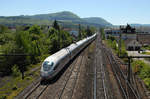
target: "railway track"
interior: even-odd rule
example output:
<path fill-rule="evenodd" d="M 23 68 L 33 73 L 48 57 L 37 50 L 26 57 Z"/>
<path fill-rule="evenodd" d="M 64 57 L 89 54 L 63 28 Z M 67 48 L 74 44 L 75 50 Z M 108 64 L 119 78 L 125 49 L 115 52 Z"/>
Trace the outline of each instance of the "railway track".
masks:
<path fill-rule="evenodd" d="M 113 56 L 112 52 L 104 47 L 105 50 L 104 51 L 108 60 L 110 63 L 115 76 L 118 82 L 118 84 L 122 93 L 122 95 L 124 98 L 125 99 L 141 99 L 140 95 L 138 91 L 133 85 L 132 83 L 128 82 L 127 77 L 123 71 L 122 70 L 120 66 L 118 65 L 120 65 L 117 61 L 117 59 Z"/>
<path fill-rule="evenodd" d="M 74 92 L 76 88 L 77 83 L 80 72 L 81 66 L 85 63 L 87 56 L 86 58 L 85 51 L 87 48 L 82 52 L 81 51 L 80 57 L 79 55 L 76 61 L 72 67 L 72 69 L 70 70 L 71 71 L 66 74 L 69 76 L 64 79 L 66 80 L 62 80 L 62 84 L 60 85 L 61 84 L 56 82 L 54 85 L 54 86 L 51 86 L 47 89 L 54 89 L 55 86 L 56 88 L 55 88 L 56 90 L 52 92 L 50 92 L 46 91 L 45 95 L 42 96 L 38 99 L 43 99 L 43 97 L 48 97 L 49 99 L 70 99 L 74 98 L 74 94 L 75 96 Z M 47 94 L 50 94 L 49 97 L 48 96 Z M 57 89 L 58 88 L 60 89 Z"/>
<path fill-rule="evenodd" d="M 80 63 L 76 63 L 74 66 L 74 67 L 71 72 L 70 75 L 67 80 L 61 92 L 60 91 L 59 99 L 72 99 L 72 98 L 74 91 L 77 81 L 79 75 L 80 69 L 84 60 L 85 60 L 85 53 L 84 51 L 80 57 L 82 57 L 78 59 L 81 61 L 77 61 Z"/>
<path fill-rule="evenodd" d="M 47 99 L 47 98 L 50 99 L 66 99 L 66 96 L 70 98 L 69 99 L 73 96 L 75 85 L 76 87 L 76 84 L 80 70 L 81 64 L 82 66 L 83 61 L 85 61 L 85 50 L 87 49 L 84 49 L 83 52 L 81 52 L 79 56 L 78 55 L 71 65 L 73 66 L 69 66 L 65 73 L 59 78 L 61 79 L 57 79 L 59 80 L 55 82 L 51 84 L 52 83 L 48 84 L 41 84 L 39 79 L 35 85 L 34 83 L 34 87 L 30 88 L 30 90 L 29 90 L 25 93 L 21 95 L 20 94 L 20 98 L 17 97 L 16 99 L 21 99 L 19 98 L 26 99 L 44 99 L 42 98 Z M 46 96 L 43 94 L 46 94 L 48 91 L 48 89 L 56 89 L 54 90 L 53 90 L 50 94 Z M 52 96 L 48 98 L 49 95 L 51 95 Z M 71 84 L 71 88 L 70 86 Z"/>
<path fill-rule="evenodd" d="M 100 37 L 99 39 L 98 37 L 96 45 L 95 58 L 94 65 L 95 63 L 94 74 L 94 97 L 92 98 L 97 99 L 112 99 L 112 96 L 109 92 L 110 89 L 109 88 L 108 89 L 109 85 L 106 74 L 107 70 L 103 67 L 106 67 L 106 61 L 103 56 L 104 56 L 103 54 L 102 47 L 101 43 L 99 41 Z"/>
<path fill-rule="evenodd" d="M 97 61 L 97 57 L 96 56 L 97 50 L 96 48 L 95 55 L 95 59 L 94 63 L 95 61 L 94 65 L 95 63 L 94 76 L 94 95 L 93 99 L 96 99 L 97 97 L 97 65 L 96 67 Z M 97 45 L 96 46 L 97 48 Z"/>
<path fill-rule="evenodd" d="M 29 92 L 25 95 L 24 99 L 39 99 L 44 92 L 45 90 L 46 92 L 46 89 L 50 86 L 51 87 L 58 86 L 60 86 L 56 84 L 54 85 L 48 85 L 50 84 L 46 85 L 41 85 L 41 84 L 39 81 L 38 84 Z M 76 61 L 75 59 L 75 62 L 73 66 L 73 69 L 72 67 L 68 78 L 66 78 L 68 79 L 64 81 L 66 81 L 64 87 L 61 91 L 60 93 L 59 91 L 60 94 L 58 99 L 61 99 L 61 97 L 64 91 L 68 81 L 69 81 L 71 75 L 74 69 L 76 64 L 77 64 L 77 61 L 79 61 L 79 57 Z M 67 73 L 64 75 L 62 76 L 65 76 L 67 75 Z"/>
<path fill-rule="evenodd" d="M 25 95 L 24 99 L 34 99 L 32 98 L 37 99 L 38 99 L 46 89 L 48 86 L 49 85 L 41 85 L 40 81 L 30 92 Z"/>

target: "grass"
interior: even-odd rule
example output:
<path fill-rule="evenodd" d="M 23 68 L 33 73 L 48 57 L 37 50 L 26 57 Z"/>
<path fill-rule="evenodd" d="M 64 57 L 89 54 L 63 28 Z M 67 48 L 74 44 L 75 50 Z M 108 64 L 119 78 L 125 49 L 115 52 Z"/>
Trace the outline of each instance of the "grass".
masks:
<path fill-rule="evenodd" d="M 94 42 L 90 45 L 89 49 L 89 53 L 92 53 L 95 47 L 95 43 Z"/>
<path fill-rule="evenodd" d="M 150 50 L 150 46 L 144 46 L 146 47 L 142 47 L 142 49 Z"/>
<path fill-rule="evenodd" d="M 148 89 L 150 90 L 150 66 L 142 61 L 143 60 L 136 60 L 138 61 L 133 61 L 132 64 L 132 68 L 134 73 L 138 75 L 144 82 Z"/>
<path fill-rule="evenodd" d="M 41 63 L 37 63 L 39 64 L 28 66 L 30 67 L 28 71 L 25 72 L 25 77 L 26 78 L 22 79 L 21 75 L 17 77 L 14 77 L 12 76 L 9 78 L 9 81 L 7 81 L 8 79 L 3 79 L 4 84 L 5 83 L 3 87 L 0 88 L 0 99 L 5 99 L 5 95 L 7 98 L 7 99 L 11 99 L 13 98 L 18 94 L 25 88 L 30 84 L 38 77 L 39 77 L 39 70 L 37 71 L 31 72 L 32 69 L 38 66 L 40 66 Z"/>
<path fill-rule="evenodd" d="M 150 52 L 142 52 L 142 54 L 150 55 Z"/>
<path fill-rule="evenodd" d="M 118 55 L 118 48 L 116 44 L 116 41 L 115 43 L 108 39 L 109 40 L 105 40 L 103 41 L 106 46 L 107 44 L 107 47 L 112 49 L 113 53 L 116 53 L 114 54 Z M 122 41 L 121 55 L 122 56 L 127 56 L 128 55 L 124 44 Z M 126 58 L 122 58 L 122 59 L 126 64 L 128 61 L 128 59 Z"/>
<path fill-rule="evenodd" d="M 2 46 L 0 44 L 0 54 L 2 54 L 2 49 L 1 51 Z"/>

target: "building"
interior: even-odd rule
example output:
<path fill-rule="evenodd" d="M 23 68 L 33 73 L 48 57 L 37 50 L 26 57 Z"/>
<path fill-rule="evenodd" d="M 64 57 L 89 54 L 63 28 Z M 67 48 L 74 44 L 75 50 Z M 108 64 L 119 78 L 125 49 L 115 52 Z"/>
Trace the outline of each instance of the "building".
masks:
<path fill-rule="evenodd" d="M 142 46 L 146 46 L 150 45 L 150 34 L 146 33 L 145 34 L 143 33 L 139 33 L 141 34 L 137 34 L 137 39 L 140 44 L 142 44 Z"/>
<path fill-rule="evenodd" d="M 128 26 L 120 26 L 120 28 L 118 29 L 106 29 L 105 31 L 105 35 L 106 39 L 107 39 L 109 35 L 110 35 L 116 38 L 117 42 L 119 42 L 119 40 L 120 36 L 123 41 L 124 39 L 125 45 L 127 50 L 140 50 L 141 46 L 141 45 L 137 40 L 137 36 L 136 29 L 132 27 L 128 24 L 126 25 Z"/>
<path fill-rule="evenodd" d="M 142 45 L 136 40 L 134 40 L 130 41 L 127 45 L 126 43 L 126 49 L 130 51 L 136 51 L 141 49 Z"/>
<path fill-rule="evenodd" d="M 105 35 L 106 40 L 109 36 L 114 36 L 112 37 L 118 38 L 120 34 L 121 31 L 118 29 L 104 29 Z"/>
<path fill-rule="evenodd" d="M 78 37 L 78 31 L 74 30 L 72 30 L 68 32 L 70 33 L 70 34 L 75 36 Z"/>
<path fill-rule="evenodd" d="M 120 26 L 120 31 L 121 29 L 122 33 L 126 33 L 129 34 L 132 33 L 130 34 L 136 33 L 136 29 L 132 27 L 128 24 L 126 25 L 128 26 Z"/>

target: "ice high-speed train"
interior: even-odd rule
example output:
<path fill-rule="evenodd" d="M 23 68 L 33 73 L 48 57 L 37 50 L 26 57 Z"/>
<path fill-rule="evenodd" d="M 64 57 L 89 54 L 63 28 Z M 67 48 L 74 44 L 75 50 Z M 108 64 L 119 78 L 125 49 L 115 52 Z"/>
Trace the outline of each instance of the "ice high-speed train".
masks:
<path fill-rule="evenodd" d="M 69 61 L 73 58 L 84 48 L 95 39 L 97 34 L 95 32 L 95 34 L 91 36 L 77 42 L 72 44 L 69 46 L 65 48 L 64 48 L 50 56 L 46 58 L 42 64 L 40 72 L 41 78 L 41 80 L 46 80 L 51 79 L 57 75 L 64 67 Z"/>

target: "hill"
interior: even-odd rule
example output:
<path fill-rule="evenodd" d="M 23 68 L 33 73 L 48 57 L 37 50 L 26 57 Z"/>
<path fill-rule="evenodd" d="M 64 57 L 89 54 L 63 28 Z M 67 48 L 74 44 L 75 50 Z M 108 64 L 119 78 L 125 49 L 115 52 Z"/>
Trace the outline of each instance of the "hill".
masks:
<path fill-rule="evenodd" d="M 30 16 L 24 16 L 26 17 L 35 19 L 46 20 L 56 20 L 54 19 L 59 20 L 72 20 L 81 21 L 80 17 L 73 13 L 68 11 L 64 11 L 62 12 L 47 14 L 42 14 Z"/>
<path fill-rule="evenodd" d="M 150 27 L 150 24 L 129 24 L 132 26 L 136 27 L 145 26 Z"/>
<path fill-rule="evenodd" d="M 110 26 L 111 25 L 113 24 L 111 24 L 102 18 L 98 17 L 90 17 L 88 18 L 83 18 L 83 20 L 87 21 L 89 23 L 95 23 L 96 24 Z"/>
<path fill-rule="evenodd" d="M 57 20 L 64 25 L 68 25 L 67 26 L 71 25 L 80 24 L 94 26 L 98 26 L 96 27 L 102 26 L 106 26 L 111 25 L 110 23 L 103 19 L 98 17 L 86 18 L 81 18 L 75 14 L 71 12 L 67 11 L 63 11 L 63 12 L 52 13 L 48 14 L 42 14 L 32 15 L 28 16 L 30 15 L 23 16 L 25 15 L 17 16 L 12 16 L 8 17 L 2 16 L 0 18 L 0 24 L 9 25 L 24 25 L 29 24 L 33 25 L 31 24 L 47 25 L 51 25 L 53 23 L 51 22 L 55 20 L 55 19 Z"/>

